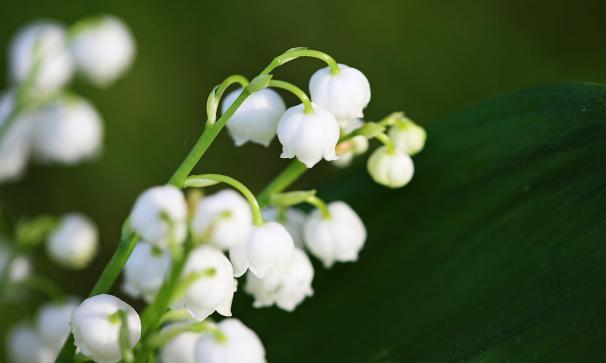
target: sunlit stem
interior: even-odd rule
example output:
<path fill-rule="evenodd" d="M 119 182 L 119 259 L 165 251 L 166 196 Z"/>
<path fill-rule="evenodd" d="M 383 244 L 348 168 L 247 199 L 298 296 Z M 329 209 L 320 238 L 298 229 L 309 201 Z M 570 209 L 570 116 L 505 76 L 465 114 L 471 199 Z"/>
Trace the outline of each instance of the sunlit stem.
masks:
<path fill-rule="evenodd" d="M 325 202 L 321 199 L 314 195 L 307 198 L 306 202 L 318 208 L 320 211 L 324 219 L 330 219 L 331 215 L 329 210 Z"/>
<path fill-rule="evenodd" d="M 164 315 L 163 314 L 160 320 L 160 325 L 161 325 L 172 322 L 187 320 L 191 318 L 191 313 L 186 309 L 173 309 L 175 310 L 171 310 L 167 311 Z"/>
<path fill-rule="evenodd" d="M 338 74 L 340 71 L 339 65 L 337 63 L 331 56 L 321 51 L 303 48 L 295 48 L 287 51 L 281 55 L 275 58 L 272 62 L 262 73 L 267 74 L 271 73 L 274 69 L 286 63 L 298 58 L 302 57 L 306 57 L 315 58 L 323 61 L 329 66 L 331 74 Z"/>
<path fill-rule="evenodd" d="M 394 153 L 395 151 L 395 147 L 392 140 L 384 133 L 382 133 L 374 137 L 377 139 L 386 146 L 388 153 Z"/>
<path fill-rule="evenodd" d="M 288 91 L 295 95 L 301 101 L 304 106 L 304 112 L 308 114 L 313 113 L 313 109 L 311 101 L 305 92 L 298 87 L 288 82 L 277 80 L 271 80 L 269 83 L 269 87 L 283 89 Z"/>
<path fill-rule="evenodd" d="M 208 97 L 206 106 L 207 116 L 207 124 L 212 126 L 215 123 L 217 115 L 217 110 L 221 100 L 224 94 L 229 87 L 234 84 L 240 84 L 244 88 L 249 82 L 244 76 L 236 74 L 228 77 L 220 84 L 215 87 L 211 92 Z"/>
<path fill-rule="evenodd" d="M 187 178 L 184 184 L 185 187 L 198 187 L 202 185 L 208 185 L 207 179 L 208 180 L 225 183 L 231 186 L 240 192 L 247 200 L 251 208 L 253 216 L 253 221 L 255 225 L 261 225 L 264 223 L 259 204 L 253 193 L 243 184 L 234 178 L 220 174 L 203 174 L 201 175 L 193 175 Z"/>
<path fill-rule="evenodd" d="M 225 337 L 221 331 L 212 323 L 205 321 L 200 322 L 180 323 L 168 328 L 161 332 L 150 340 L 150 345 L 155 348 L 161 348 L 179 335 L 186 332 L 192 332 L 199 333 L 208 332 L 212 333 L 217 340 L 224 341 Z"/>

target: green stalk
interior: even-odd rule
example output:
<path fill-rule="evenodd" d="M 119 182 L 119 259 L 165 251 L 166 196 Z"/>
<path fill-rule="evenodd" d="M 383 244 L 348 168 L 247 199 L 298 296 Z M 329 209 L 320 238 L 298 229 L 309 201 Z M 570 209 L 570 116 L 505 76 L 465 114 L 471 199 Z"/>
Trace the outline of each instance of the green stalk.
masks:
<path fill-rule="evenodd" d="M 268 184 L 266 188 L 262 190 L 257 199 L 262 208 L 268 205 L 272 194 L 281 192 L 287 188 L 306 172 L 308 169 L 303 163 L 296 159 L 295 159 L 277 176 Z"/>

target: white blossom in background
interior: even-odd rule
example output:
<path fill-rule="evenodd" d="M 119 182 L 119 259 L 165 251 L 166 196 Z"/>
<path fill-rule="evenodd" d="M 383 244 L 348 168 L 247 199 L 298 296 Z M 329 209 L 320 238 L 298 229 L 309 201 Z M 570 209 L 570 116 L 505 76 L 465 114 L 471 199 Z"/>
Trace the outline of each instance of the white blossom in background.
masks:
<path fill-rule="evenodd" d="M 99 113 L 91 103 L 81 97 L 73 95 L 64 95 L 49 103 L 38 112 L 34 122 L 32 134 L 32 142 L 33 152 L 36 159 L 44 163 L 58 163 L 72 165 L 95 157 L 101 152 L 103 136 L 103 124 Z"/>
<path fill-rule="evenodd" d="M 279 140 L 283 147 L 281 158 L 291 158 L 296 157 L 309 168 L 312 167 L 323 158 L 328 161 L 330 161 L 338 159 L 335 150 L 339 137 L 339 126 L 333 115 L 316 104 L 312 104 L 313 113 L 304 113 L 304 105 L 301 104 L 287 109 L 280 119 L 277 130 Z"/>
<path fill-rule="evenodd" d="M 427 136 L 426 132 L 423 128 L 406 118 L 402 124 L 396 124 L 389 129 L 388 134 L 395 146 L 397 148 L 411 156 L 415 155 L 423 149 Z"/>
<path fill-rule="evenodd" d="M 280 95 L 272 89 L 265 88 L 254 93 L 248 97 L 229 120 L 227 126 L 236 146 L 240 146 L 249 141 L 265 146 L 269 145 L 275 136 L 278 122 L 286 109 L 285 104 Z M 224 99 L 222 106 L 222 113 L 225 113 L 242 91 L 241 88 L 228 94 Z"/>
<path fill-rule="evenodd" d="M 199 339 L 196 345 L 195 352 L 195 363 L 266 363 L 265 350 L 261 341 L 257 335 L 252 330 L 236 319 L 226 319 L 218 323 L 218 327 L 224 339 L 218 339 L 215 335 L 210 332 L 204 333 Z"/>
<path fill-rule="evenodd" d="M 187 331 L 179 334 L 165 345 L 161 349 L 159 353 L 160 363 L 195 363 L 195 348 L 198 340 L 202 334 L 198 332 Z M 180 324 L 190 324 L 192 321 L 184 321 L 186 322 L 170 324 L 161 330 L 163 331 L 176 327 Z"/>
<path fill-rule="evenodd" d="M 7 339 L 7 352 L 11 363 L 54 363 L 57 353 L 57 352 L 44 344 L 40 337 L 36 332 L 33 327 L 26 323 L 20 323 L 14 327 L 8 332 Z"/>
<path fill-rule="evenodd" d="M 307 255 L 301 250 L 296 248 L 293 253 L 291 258 L 288 263 L 285 272 L 273 271 L 263 278 L 259 278 L 250 272 L 247 275 L 247 279 L 245 287 L 245 291 L 254 296 L 254 307 L 265 307 L 275 304 L 282 309 L 290 312 L 294 310 L 305 298 L 313 295 L 312 282 L 314 275 L 313 267 Z"/>
<path fill-rule="evenodd" d="M 62 217 L 58 225 L 49 236 L 46 245 L 47 251 L 52 260 L 61 265 L 69 268 L 78 269 L 82 269 L 88 265 L 96 253 L 98 242 L 98 230 L 94 223 L 87 217 L 78 213 L 71 213 Z"/>
<path fill-rule="evenodd" d="M 73 72 L 73 61 L 66 45 L 66 35 L 63 26 L 57 23 L 49 21 L 38 21 L 24 27 L 16 34 L 11 43 L 9 61 L 10 75 L 14 82 L 19 83 L 26 81 L 36 61 L 39 65 L 35 82 L 35 87 L 41 92 L 46 93 L 55 91 L 61 88 L 71 79 Z"/>
<path fill-rule="evenodd" d="M 316 209 L 309 215 L 304 228 L 304 233 L 306 245 L 311 253 L 322 261 L 325 267 L 330 267 L 336 262 L 352 262 L 358 260 L 358 255 L 366 240 L 366 229 L 361 219 L 350 206 L 343 202 L 339 201 L 327 204 L 328 209 L 330 213 L 330 218 L 324 218 L 320 210 Z"/>
<path fill-rule="evenodd" d="M 234 273 L 236 277 L 242 276 L 249 269 L 256 277 L 263 278 L 274 270 L 285 271 L 294 250 L 294 243 L 292 238 L 284 226 L 276 222 L 271 221 L 259 226 L 255 226 L 248 240 L 243 244 L 235 246 L 230 249 L 230 258 L 234 268 Z"/>
<path fill-rule="evenodd" d="M 114 16 L 105 15 L 92 18 L 84 19 L 75 25 L 70 41 L 70 49 L 77 67 L 84 76 L 100 87 L 111 84 L 118 78 L 131 66 L 136 52 L 134 39 L 126 24 L 120 19 Z"/>
<path fill-rule="evenodd" d="M 295 208 L 287 208 L 282 211 L 278 208 L 274 207 L 267 207 L 262 210 L 262 215 L 264 220 L 277 222 L 283 225 L 287 230 L 293 239 L 294 243 L 296 247 L 303 248 L 304 244 L 303 237 L 303 227 L 306 216 L 302 210 Z"/>
<path fill-rule="evenodd" d="M 197 279 L 189 284 L 186 290 L 176 303 L 173 304 L 173 308 L 184 308 L 188 309 L 196 320 L 202 320 L 216 311 L 223 316 L 231 316 L 231 306 L 234 293 L 236 290 L 237 282 L 234 278 L 234 274 L 232 266 L 230 262 L 222 252 L 210 246 L 200 246 L 193 250 L 189 255 L 182 274 L 182 280 L 186 279 L 193 274 L 202 274 Z M 210 269 L 212 272 L 208 273 Z"/>
<path fill-rule="evenodd" d="M 202 242 L 209 243 L 223 251 L 237 244 L 244 243 L 249 236 L 252 226 L 252 215 L 250 206 L 244 197 L 235 191 L 230 189 L 226 189 L 209 196 L 202 197 L 197 205 L 192 221 L 191 226 L 193 232 L 198 240 Z"/>
<path fill-rule="evenodd" d="M 358 118 L 362 118 L 364 109 L 368 104 L 371 98 L 371 94 L 369 82 L 362 72 L 354 68 L 339 63 L 340 71 L 336 74 L 331 74 L 329 67 L 322 68 L 315 72 L 312 76 L 309 83 L 309 88 L 312 101 L 332 113 L 342 127 L 346 127 L 349 123 Z"/>
<path fill-rule="evenodd" d="M 124 279 L 122 287 L 123 291 L 134 298 L 142 297 L 145 301 L 150 302 L 154 299 L 158 291 L 165 281 L 171 262 L 170 254 L 166 251 L 141 240 L 135 247 L 124 267 Z"/>
<path fill-rule="evenodd" d="M 37 333 L 43 342 L 57 352 L 60 350 L 69 334 L 70 330 L 70 322 L 72 313 L 79 306 L 79 301 L 73 297 L 61 302 L 50 302 L 43 305 L 38 311 L 35 326 Z"/>
<path fill-rule="evenodd" d="M 15 282 L 19 282 L 24 280 L 28 278 L 31 274 L 32 269 L 31 264 L 28 258 L 24 256 L 18 255 L 11 260 L 11 256 L 14 252 L 4 241 L 0 241 L 0 271 L 4 271 L 8 267 L 8 277 L 10 281 Z M 10 267 L 5 265 L 10 262 Z"/>
<path fill-rule="evenodd" d="M 131 224 L 135 231 L 146 241 L 162 248 L 168 247 L 169 242 L 176 244 L 184 243 L 187 231 L 186 226 L 187 207 L 185 199 L 181 191 L 176 187 L 167 185 L 149 188 L 138 197 L 131 213 Z"/>
<path fill-rule="evenodd" d="M 31 150 L 31 139 L 32 117 L 31 113 L 26 113 L 20 115 L 13 121 L 0 141 L 0 182 L 18 179 L 23 174 L 28 162 Z M 0 128 L 2 126 L 11 112 L 13 111 L 15 98 L 14 92 L 5 92 L 0 98 Z"/>
<path fill-rule="evenodd" d="M 391 151 L 385 146 L 380 146 L 369 158 L 367 164 L 368 171 L 374 181 L 382 185 L 392 188 L 399 188 L 404 186 L 412 179 L 414 172 L 414 165 L 412 160 L 409 155 L 398 149 Z"/>
<path fill-rule="evenodd" d="M 141 322 L 137 313 L 131 306 L 112 295 L 103 294 L 91 297 L 83 301 L 73 312 L 70 323 L 76 347 L 80 349 L 81 353 L 92 358 L 95 362 L 106 363 L 113 363 L 121 360 L 120 342 L 119 338 L 121 326 L 120 320 L 111 317 L 120 310 L 126 312 L 130 346 L 134 347 L 141 337 Z"/>

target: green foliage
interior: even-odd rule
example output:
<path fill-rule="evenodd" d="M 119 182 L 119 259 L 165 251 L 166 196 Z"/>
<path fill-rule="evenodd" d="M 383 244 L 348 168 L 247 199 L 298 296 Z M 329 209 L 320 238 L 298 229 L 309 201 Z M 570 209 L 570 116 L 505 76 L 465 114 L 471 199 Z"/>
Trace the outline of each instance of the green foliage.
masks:
<path fill-rule="evenodd" d="M 350 202 L 366 222 L 370 237 L 357 264 L 341 264 L 326 272 L 320 266 L 314 283 L 315 295 L 291 314 L 272 309 L 251 312 L 250 301 L 240 293 L 235 313 L 258 332 L 268 349 L 269 362 L 538 362 L 578 362 L 601 361 L 606 337 L 606 248 L 605 244 L 606 229 L 606 86 L 587 84 L 568 84 L 539 88 L 499 98 L 430 124 L 426 149 L 415 161 L 417 174 L 409 186 L 393 191 L 374 185 L 362 168 L 352 171 L 319 194 Z"/>

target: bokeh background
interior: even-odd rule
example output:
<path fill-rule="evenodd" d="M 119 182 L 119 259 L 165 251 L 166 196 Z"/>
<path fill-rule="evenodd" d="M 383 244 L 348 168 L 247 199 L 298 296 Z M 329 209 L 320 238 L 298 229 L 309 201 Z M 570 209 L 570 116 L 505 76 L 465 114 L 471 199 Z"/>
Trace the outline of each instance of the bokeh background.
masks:
<path fill-rule="evenodd" d="M 67 291 L 84 296 L 116 246 L 121 224 L 138 193 L 147 187 L 164 182 L 187 152 L 201 130 L 203 123 L 203 105 L 211 88 L 229 74 L 240 73 L 252 77 L 275 56 L 290 47 L 307 46 L 327 51 L 339 61 L 363 70 L 371 81 L 373 97 L 366 113 L 368 119 L 376 119 L 392 111 L 402 110 L 422 125 L 428 125 L 449 112 L 500 94 L 537 85 L 569 80 L 606 82 L 606 27 L 603 20 L 606 3 L 600 0 L 558 0 L 544 1 L 500 0 L 471 1 L 406 0 L 372 1 L 359 0 L 257 1 L 57 1 L 3 0 L 0 5 L 0 84 L 8 88 L 6 50 L 12 36 L 19 27 L 37 18 L 53 18 L 69 24 L 83 17 L 100 13 L 116 14 L 128 23 L 137 40 L 138 55 L 131 72 L 109 89 L 98 90 L 76 80 L 72 88 L 92 100 L 103 115 L 106 125 L 105 152 L 99 160 L 76 167 L 31 167 L 21 182 L 0 186 L 0 208 L 11 220 L 46 213 L 58 214 L 70 211 L 80 211 L 92 217 L 100 227 L 102 241 L 100 254 L 93 265 L 83 273 L 64 271 L 48 265 L 42 250 L 37 257 L 37 269 L 63 282 Z M 268 149 L 253 145 L 235 149 L 227 134 L 221 135 L 196 170 L 229 174 L 248 183 L 253 190 L 260 190 L 286 163 L 279 158 L 280 149 L 277 141 Z M 309 60 L 295 62 L 279 70 L 277 76 L 306 88 L 309 75 L 322 64 Z M 306 176 L 301 185 L 315 187 L 329 181 L 339 170 L 325 164 Z M 3 306 L 0 310 L 0 339 L 6 327 L 20 316 Z M 296 100 L 285 94 L 286 100 L 292 104 Z M 33 296 L 28 303 L 35 305 L 37 300 Z"/>

